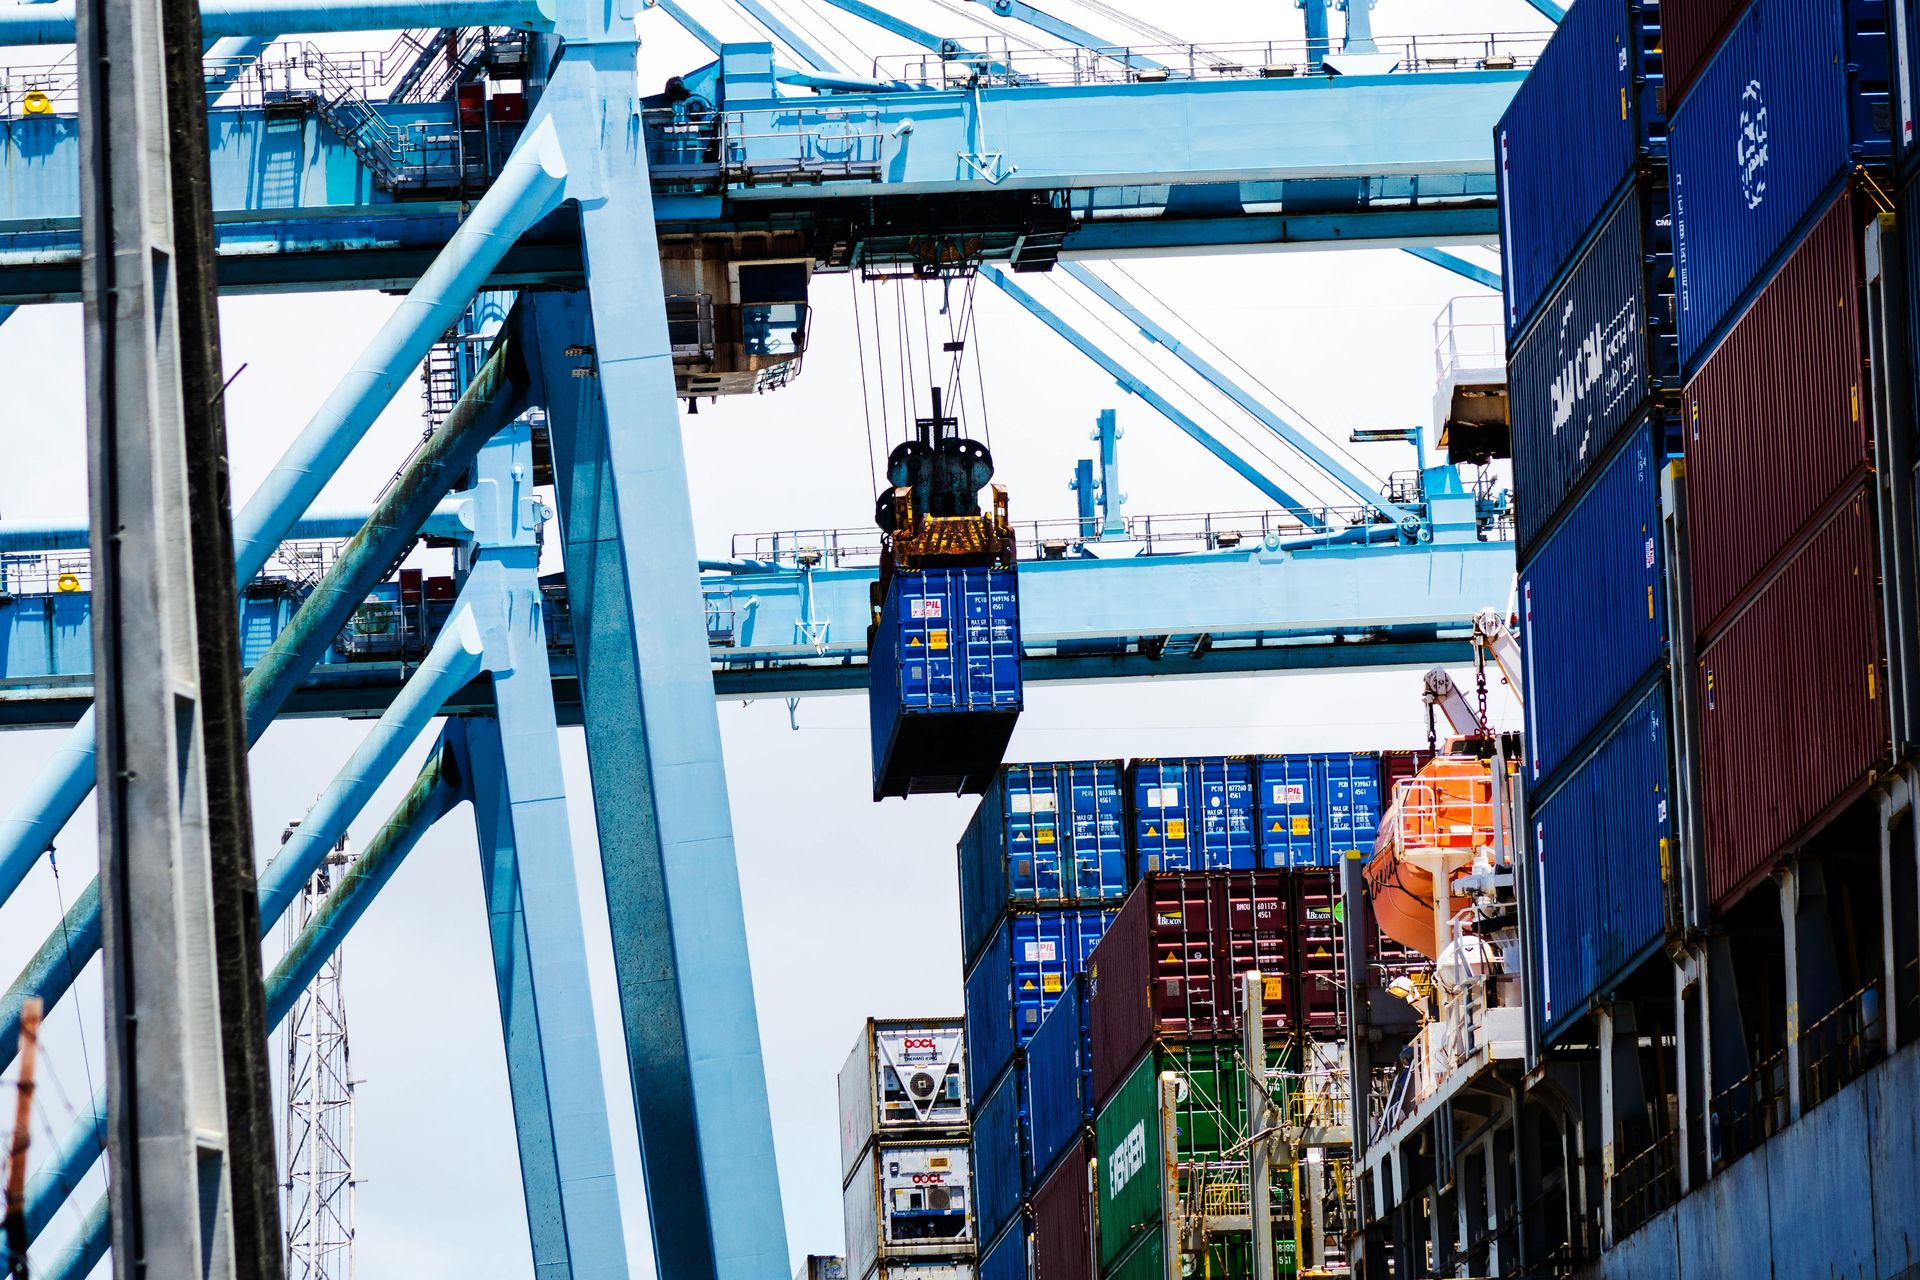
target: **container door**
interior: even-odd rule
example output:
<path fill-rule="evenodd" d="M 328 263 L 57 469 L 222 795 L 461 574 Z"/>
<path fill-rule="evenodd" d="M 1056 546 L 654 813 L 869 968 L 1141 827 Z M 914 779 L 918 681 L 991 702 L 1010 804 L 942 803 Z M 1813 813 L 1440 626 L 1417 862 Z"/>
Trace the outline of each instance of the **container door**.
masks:
<path fill-rule="evenodd" d="M 1314 757 L 1299 755 L 1263 758 L 1260 762 L 1260 817 L 1262 852 L 1261 867 L 1282 868 L 1313 864 L 1323 840 L 1321 815 L 1325 810 L 1321 795 L 1322 784 Z"/>
<path fill-rule="evenodd" d="M 1020 902 L 1057 902 L 1067 896 L 1062 881 L 1062 861 L 1064 854 L 1057 766 L 1013 766 L 1007 771 L 1007 827 L 1011 897 Z"/>
<path fill-rule="evenodd" d="M 1250 869 L 1255 865 L 1254 790 L 1251 760 L 1214 758 L 1195 762 L 1189 772 L 1198 775 L 1197 802 L 1199 808 L 1201 865 L 1205 869 Z"/>
<path fill-rule="evenodd" d="M 1371 854 L 1381 818 L 1380 763 L 1371 752 L 1327 756 L 1323 762 L 1326 802 L 1316 862 L 1320 865 L 1335 867 L 1356 851 L 1363 857 Z"/>
<path fill-rule="evenodd" d="M 1076 912 L 1044 911 L 1013 918 L 1013 1019 L 1015 1048 L 1024 1048 L 1063 990 L 1066 980 L 1085 965 L 1078 948 Z"/>
<path fill-rule="evenodd" d="M 1136 836 L 1142 873 L 1188 869 L 1191 864 L 1189 853 L 1189 800 L 1185 769 L 1177 762 L 1143 761 L 1135 765 L 1134 796 Z"/>
<path fill-rule="evenodd" d="M 1070 818 L 1070 844 L 1073 882 L 1069 890 L 1082 904 L 1121 900 L 1127 891 L 1129 879 L 1121 769 L 1116 763 L 1069 765 L 1065 797 Z"/>

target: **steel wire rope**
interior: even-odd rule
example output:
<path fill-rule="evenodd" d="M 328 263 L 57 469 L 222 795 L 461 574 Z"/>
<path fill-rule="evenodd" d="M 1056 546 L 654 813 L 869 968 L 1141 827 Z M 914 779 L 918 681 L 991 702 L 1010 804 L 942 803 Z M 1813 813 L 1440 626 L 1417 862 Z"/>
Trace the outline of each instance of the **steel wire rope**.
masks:
<path fill-rule="evenodd" d="M 852 73 L 862 66 L 871 67 L 874 57 L 867 52 L 833 20 L 823 7 L 812 0 L 797 0 L 797 4 L 804 7 L 808 13 L 833 33 L 846 48 L 852 50 L 855 58 L 844 68 Z M 795 11 L 795 6 L 783 2 L 779 6 L 791 20 Z M 810 29 L 809 24 L 795 23 L 803 29 Z M 763 3 L 773 4 L 776 0 L 762 0 Z"/>
<path fill-rule="evenodd" d="M 905 439 L 912 439 L 917 411 L 917 373 L 913 364 L 910 313 L 905 297 L 904 286 L 894 289 L 896 304 L 897 344 L 902 381 L 903 434 Z"/>
<path fill-rule="evenodd" d="M 69 992 L 74 1010 L 76 1027 L 79 1035 L 80 1051 L 90 1101 L 95 1095 L 95 1087 L 88 1048 L 85 1020 L 79 1007 L 79 996 L 71 992 L 71 985 L 77 983 L 78 975 L 75 970 L 67 912 L 64 900 L 64 888 L 58 870 L 56 852 L 50 845 L 48 852 L 48 859 L 56 894 L 56 905 L 59 911 L 63 953 L 70 986 Z M 101 1128 L 102 1119 L 97 1114 L 93 1122 L 97 1131 Z"/>
<path fill-rule="evenodd" d="M 877 283 L 867 279 L 874 334 L 874 357 L 876 369 L 876 382 L 879 388 L 881 401 L 881 451 L 883 458 L 891 447 L 890 424 L 890 407 L 887 396 L 886 367 L 884 356 L 884 340 Z M 855 288 L 857 296 L 859 280 L 855 279 Z"/>
<path fill-rule="evenodd" d="M 1252 435 L 1208 404 L 1184 384 L 1181 374 L 1166 366 L 1163 358 L 1150 349 L 1142 350 L 1135 345 L 1135 339 L 1122 331 L 1105 315 L 1056 285 L 1060 297 L 1068 298 L 1094 323 L 1104 329 L 1127 349 L 1147 360 L 1156 370 L 1172 380 L 1175 388 L 1197 412 L 1213 419 L 1215 423 L 1244 446 L 1246 451 L 1265 461 L 1285 479 L 1301 505 L 1326 507 L 1342 505 L 1325 501 L 1325 494 L 1319 487 L 1326 477 L 1317 477 L 1318 483 L 1306 483 L 1285 462 L 1267 450 L 1267 443 Z"/>
<path fill-rule="evenodd" d="M 880 490 L 872 424 L 872 418 L 867 376 L 866 351 L 860 316 L 858 279 L 849 272 L 853 310 L 854 326 L 856 334 L 856 356 L 860 371 L 861 401 L 866 438 L 866 450 L 873 490 L 877 499 Z"/>
<path fill-rule="evenodd" d="M 977 284 L 977 274 L 970 283 L 967 316 L 969 329 L 963 340 L 972 355 L 978 393 L 978 404 L 985 441 L 990 451 L 992 447 L 991 429 L 984 373 L 983 350 L 979 347 L 980 337 L 977 316 L 976 292 L 972 286 Z"/>
<path fill-rule="evenodd" d="M 804 53 L 779 36 L 771 27 L 763 23 L 735 0 L 733 6 L 747 23 L 755 29 L 765 34 L 768 40 L 784 48 L 802 64 L 812 65 Z"/>
<path fill-rule="evenodd" d="M 1120 263 L 1114 263 L 1114 269 L 1144 293 L 1160 310 L 1163 316 L 1169 318 L 1215 355 L 1295 417 L 1301 425 L 1322 442 L 1334 456 L 1353 469 L 1377 489 L 1384 488 L 1384 481 L 1329 431 L 1318 424 L 1312 417 L 1290 402 L 1243 363 L 1171 307 L 1147 285 Z"/>

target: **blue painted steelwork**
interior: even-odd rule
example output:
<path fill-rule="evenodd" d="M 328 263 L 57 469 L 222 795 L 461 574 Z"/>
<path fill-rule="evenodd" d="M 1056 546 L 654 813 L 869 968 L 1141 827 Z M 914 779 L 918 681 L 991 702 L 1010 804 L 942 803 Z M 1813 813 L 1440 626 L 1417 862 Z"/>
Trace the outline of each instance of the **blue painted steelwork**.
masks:
<path fill-rule="evenodd" d="M 1354 496 L 1395 523 L 1410 529 L 1418 520 L 1413 512 L 1381 495 L 1373 484 L 1358 476 L 1346 464 L 1216 367 L 1089 269 L 1073 263 L 1063 263 L 1062 269 L 1139 329 L 1142 335 L 1166 348 L 1264 426 L 1293 451 L 1302 456 Z"/>
<path fill-rule="evenodd" d="M 1258 862 L 1261 840 L 1258 824 L 1259 798 L 1254 758 L 1241 756 L 1132 761 L 1127 772 L 1138 874 L 1178 870 L 1252 869 Z"/>
<path fill-rule="evenodd" d="M 1160 68 L 1162 64 L 1146 56 L 1132 53 L 1124 44 L 1102 38 L 1075 25 L 1019 0 L 968 0 L 988 8 L 997 15 L 1024 23 L 1057 38 L 1135 68 Z"/>
<path fill-rule="evenodd" d="M 1144 400 L 1268 498 L 1309 524 L 1313 518 L 1307 506 L 1299 501 L 1173 404 L 1149 384 L 1142 381 L 1127 368 L 1012 280 L 995 266 L 982 267 L 980 275 L 996 285 L 1117 380 L 1118 386 Z"/>
<path fill-rule="evenodd" d="M 1683 370 L 1694 369 L 1814 218 L 1826 208 L 1854 163 L 1884 163 L 1889 155 L 1886 40 L 1882 6 L 1861 1 L 1809 7 L 1780 0 L 1754 0 L 1694 83 L 1673 122 L 1673 205 L 1677 319 Z"/>
<path fill-rule="evenodd" d="M 1024 1075 L 1029 1118 L 1031 1189 L 1043 1185 L 1059 1159 L 1068 1151 L 1079 1152 L 1082 1136 L 1094 1118 L 1089 1030 L 1085 975 L 1073 977 L 1028 1044 L 1020 1072 Z"/>
<path fill-rule="evenodd" d="M 977 72 L 995 76 L 1007 74 L 1008 68 L 1001 62 L 970 48 L 958 41 L 938 36 L 862 0 L 824 0 L 829 4 L 940 55 L 948 61 L 969 66 Z"/>
<path fill-rule="evenodd" d="M 1072 977 L 1085 971 L 1087 959 L 1118 911 L 1109 909 L 1020 910 L 1003 919 L 988 946 L 965 976 L 966 1045 L 969 1085 L 973 1098 L 984 1098 L 1030 1040 Z"/>
<path fill-rule="evenodd" d="M 979 567 L 895 572 L 890 577 L 870 641 L 868 700 L 871 726 L 874 800 L 923 792 L 981 793 L 999 766 L 1024 701 L 1020 667 L 1021 644 L 1016 573 L 1007 569 Z"/>
<path fill-rule="evenodd" d="M 1669 690 L 1664 680 L 1655 680 L 1609 729 L 1605 738 L 1556 784 L 1529 797 L 1531 846 L 1525 866 L 1534 879 L 1540 933 L 1529 953 L 1542 959 L 1543 1031 L 1549 1040 L 1590 1009 L 1592 1001 L 1659 946 L 1665 936 L 1666 898 L 1674 835 L 1672 749 L 1668 718 Z"/>
<path fill-rule="evenodd" d="M 973 1188 L 973 1210 L 977 1238 L 995 1240 L 1011 1220 L 1021 1214 L 1029 1183 L 1029 1122 L 1024 1073 L 1018 1069 L 1007 1072 L 973 1107 L 970 1140 L 970 1170 Z"/>
<path fill-rule="evenodd" d="M 552 31 L 555 21 L 554 0 L 204 0 L 201 7 L 201 30 L 205 38 L 275 36 L 287 31 L 317 34 L 430 27 L 502 26 L 531 31 Z M 72 44 L 74 39 L 74 0 L 45 0 L 41 3 L 0 6 L 0 47 Z"/>
<path fill-rule="evenodd" d="M 1123 899 L 1130 884 L 1122 765 L 1116 761 L 1005 765 L 987 790 L 958 845 L 963 958 L 971 964 L 990 939 L 994 928 L 1010 908 L 1098 904 Z"/>
<path fill-rule="evenodd" d="M 1493 132 L 1500 189 L 1502 266 L 1509 338 L 1518 338 L 1561 273 L 1577 255 L 1602 213 L 1640 165 L 1658 165 L 1666 157 L 1666 122 L 1660 100 L 1658 6 L 1644 6 L 1637 0 L 1586 0 L 1572 8 Z"/>
<path fill-rule="evenodd" d="M 1382 811 L 1380 760 L 1376 753 L 1301 754 L 1260 757 L 1257 766 L 1257 823 L 1260 834 L 1259 866 L 1266 868 L 1337 866 L 1356 849 L 1370 858 Z"/>
<path fill-rule="evenodd" d="M 1519 579 L 1520 636 L 1526 683 L 1526 778 L 1535 785 L 1547 784 L 1652 669 L 1665 661 L 1668 636 L 1659 475 L 1667 454 L 1656 422 L 1633 433 L 1564 520 L 1521 568 Z"/>
<path fill-rule="evenodd" d="M 998 1239 L 982 1246 L 977 1272 L 978 1280 L 1025 1280 L 1029 1273 L 1031 1227 L 1023 1213 L 1009 1224 Z"/>
<path fill-rule="evenodd" d="M 758 22 L 797 53 L 817 71 L 832 74 L 840 73 L 840 69 L 833 61 L 807 41 L 758 0 L 734 0 Z"/>
<path fill-rule="evenodd" d="M 1563 21 L 1566 15 L 1566 9 L 1552 0 L 1525 0 L 1531 7 L 1551 21 L 1557 24 Z"/>
<path fill-rule="evenodd" d="M 1410 254 L 1468 280 L 1500 293 L 1503 288 L 1502 277 L 1499 272 L 1491 270 L 1446 251 L 1429 247 L 1413 246 L 1404 250 Z"/>
<path fill-rule="evenodd" d="M 0 552 L 14 553 L 88 549 L 88 530 L 84 524 L 65 522 L 10 522 L 0 523 Z M 364 509 L 334 510 L 315 508 L 294 522 L 282 537 L 288 540 L 349 539 L 365 525 L 373 512 Z M 423 537 L 460 538 L 468 532 L 460 502 L 449 500 L 437 505 L 418 531 Z M 0 563 L 0 587 L 6 583 L 6 566 Z"/>

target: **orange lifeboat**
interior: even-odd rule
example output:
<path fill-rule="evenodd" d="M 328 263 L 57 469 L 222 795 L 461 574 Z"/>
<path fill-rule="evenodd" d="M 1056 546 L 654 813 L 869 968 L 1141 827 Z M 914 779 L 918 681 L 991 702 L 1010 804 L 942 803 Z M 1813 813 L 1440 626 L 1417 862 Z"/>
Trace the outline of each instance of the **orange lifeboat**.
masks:
<path fill-rule="evenodd" d="M 1469 905 L 1468 897 L 1447 892 L 1446 916 L 1436 920 L 1436 879 L 1442 877 L 1448 886 L 1471 867 L 1477 849 L 1493 844 L 1494 812 L 1491 763 L 1474 756 L 1448 755 L 1432 758 L 1414 777 L 1400 780 L 1377 834 L 1374 853 L 1365 869 L 1368 890 L 1379 926 L 1388 937 L 1435 960 L 1443 945 L 1440 933 L 1455 914 Z"/>

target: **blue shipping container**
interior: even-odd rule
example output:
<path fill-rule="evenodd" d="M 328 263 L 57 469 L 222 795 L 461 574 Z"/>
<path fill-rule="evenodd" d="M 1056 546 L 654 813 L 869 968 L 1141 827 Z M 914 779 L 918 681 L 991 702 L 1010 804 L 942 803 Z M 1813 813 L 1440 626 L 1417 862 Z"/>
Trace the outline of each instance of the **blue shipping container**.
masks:
<path fill-rule="evenodd" d="M 1641 427 L 1521 570 L 1519 583 L 1525 690 L 1527 777 L 1534 784 L 1547 782 L 1665 656 L 1666 607 L 1659 485 L 1665 450 L 1656 446 L 1655 428 Z"/>
<path fill-rule="evenodd" d="M 1129 882 L 1122 765 L 1116 761 L 1006 765 L 988 790 L 958 845 L 963 952 L 968 963 L 976 959 L 1009 906 L 1094 905 L 1124 898 Z"/>
<path fill-rule="evenodd" d="M 1545 1029 L 1551 1036 L 1585 1013 L 1595 995 L 1607 989 L 1662 942 L 1665 928 L 1665 896 L 1673 833 L 1671 752 L 1665 680 L 1658 680 L 1600 744 L 1539 800 L 1530 800 L 1539 939 Z"/>
<path fill-rule="evenodd" d="M 1252 869 L 1256 864 L 1258 839 L 1255 764 L 1251 757 L 1211 757 L 1173 760 L 1135 760 L 1130 767 L 1137 867 L 1140 874 L 1172 870 Z"/>
<path fill-rule="evenodd" d="M 1854 162 L 1886 158 L 1889 149 L 1889 119 L 1884 3 L 1810 4 L 1796 0 L 1752 0 L 1672 120 L 1671 171 L 1678 327 L 1682 367 L 1692 372 L 1816 212 L 1826 208 Z"/>
<path fill-rule="evenodd" d="M 1258 763 L 1258 801 L 1262 868 L 1338 866 L 1350 850 L 1372 850 L 1381 815 L 1380 759 L 1373 753 L 1333 753 L 1262 757 Z"/>
<path fill-rule="evenodd" d="M 1063 1151 L 1078 1150 L 1081 1136 L 1094 1117 L 1089 1029 L 1084 976 L 1075 976 L 1028 1044 L 1023 1066 L 1029 1119 L 1031 1186 L 1042 1184 Z"/>
<path fill-rule="evenodd" d="M 1542 318 L 1510 354 L 1509 391 L 1517 549 L 1526 556 L 1630 425 L 1641 417 L 1658 380 L 1672 385 L 1677 377 L 1677 346 L 1672 323 L 1670 231 L 1663 199 L 1636 186 L 1624 194 L 1583 256 L 1547 302 Z"/>
<path fill-rule="evenodd" d="M 1495 131 L 1503 280 L 1508 336 L 1518 337 L 1622 186 L 1634 175 L 1639 155 L 1664 156 L 1665 122 L 1661 112 L 1657 52 L 1658 7 L 1638 0 L 1583 0 L 1570 8 L 1533 69 L 1519 87 Z"/>
<path fill-rule="evenodd" d="M 893 573 L 870 644 L 869 699 L 872 725 L 875 799 L 921 792 L 983 792 L 999 766 L 1022 704 L 1016 574 L 1006 569 L 968 568 Z"/>
<path fill-rule="evenodd" d="M 1017 1050 L 1024 1049 L 1073 976 L 1084 973 L 1088 958 L 1118 910 L 1077 908 L 1058 910 L 1017 911 L 1002 920 L 983 953 L 966 976 L 964 994 L 969 1084 L 974 1100 L 981 1099 L 1013 1061 Z"/>
<path fill-rule="evenodd" d="M 1029 1226 L 1023 1216 L 1008 1227 L 999 1239 L 984 1247 L 977 1269 L 978 1280 L 1026 1280 L 1029 1275 Z"/>
<path fill-rule="evenodd" d="M 1023 1072 L 1009 1072 L 974 1110 L 970 1142 L 976 1239 L 993 1240 L 1018 1214 L 1025 1200 L 1030 1185 L 1027 1130 L 1027 1108 Z"/>

